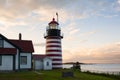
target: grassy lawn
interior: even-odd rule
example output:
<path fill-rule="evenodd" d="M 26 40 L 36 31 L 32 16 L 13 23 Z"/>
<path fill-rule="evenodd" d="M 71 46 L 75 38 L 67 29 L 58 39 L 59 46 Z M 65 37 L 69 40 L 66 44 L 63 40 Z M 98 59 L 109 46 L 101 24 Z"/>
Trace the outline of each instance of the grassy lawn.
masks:
<path fill-rule="evenodd" d="M 0 73 L 0 80 L 41 80 L 41 76 L 37 74 L 32 71 L 23 71 L 25 72 L 21 71 L 23 72 L 12 72 L 4 73 Z"/>
<path fill-rule="evenodd" d="M 88 73 L 84 73 L 76 71 L 74 71 L 74 77 L 64 77 L 66 78 L 61 77 L 61 72 L 62 74 L 63 70 L 54 70 L 50 71 L 36 71 L 43 74 L 38 74 L 33 71 L 29 71 L 15 72 L 4 73 L 0 73 L 0 80 L 120 80 L 120 76 L 116 76 L 102 75 Z"/>
<path fill-rule="evenodd" d="M 66 78 L 61 77 L 61 72 L 63 71 L 59 70 L 60 71 L 56 70 L 58 71 L 54 70 L 52 71 L 41 71 L 39 72 L 43 73 L 41 78 L 43 79 L 41 80 L 120 80 L 120 77 L 119 76 L 115 76 L 105 75 L 97 74 L 85 73 L 77 71 L 74 71 L 74 77 L 64 77 Z"/>

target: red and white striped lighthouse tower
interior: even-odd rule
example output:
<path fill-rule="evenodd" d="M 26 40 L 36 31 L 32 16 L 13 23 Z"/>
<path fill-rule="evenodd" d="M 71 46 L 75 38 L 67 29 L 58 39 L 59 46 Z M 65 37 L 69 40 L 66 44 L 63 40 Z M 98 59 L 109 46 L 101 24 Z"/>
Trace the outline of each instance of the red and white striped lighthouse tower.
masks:
<path fill-rule="evenodd" d="M 59 26 L 58 20 L 56 21 L 55 21 L 54 17 L 53 20 L 49 23 L 47 28 L 46 29 L 46 35 L 44 37 L 46 40 L 46 55 L 49 56 L 52 60 L 52 67 L 53 69 L 57 69 L 62 68 L 62 53 L 61 42 L 61 38 L 62 40 L 63 36 L 61 36 L 61 30 Z"/>

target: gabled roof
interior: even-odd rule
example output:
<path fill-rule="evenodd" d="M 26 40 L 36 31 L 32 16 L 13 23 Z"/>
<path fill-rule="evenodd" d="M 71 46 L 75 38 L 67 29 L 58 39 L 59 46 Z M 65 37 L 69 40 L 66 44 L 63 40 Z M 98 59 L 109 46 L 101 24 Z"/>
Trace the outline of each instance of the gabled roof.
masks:
<path fill-rule="evenodd" d="M 36 60 L 41 60 L 47 57 L 46 55 L 34 54 L 33 55 L 33 59 Z"/>
<path fill-rule="evenodd" d="M 17 49 L 13 48 L 0 48 L 0 54 L 8 54 L 6 55 L 12 54 L 16 54 L 17 53 Z"/>
<path fill-rule="evenodd" d="M 28 40 L 17 40 L 9 39 L 10 43 L 11 42 L 20 48 L 22 52 L 32 52 L 30 53 L 34 52 L 34 48 L 33 47 L 32 41 Z"/>
<path fill-rule="evenodd" d="M 28 40 L 18 40 L 8 39 L 4 36 L 1 34 L 0 33 L 0 37 L 5 40 L 9 43 L 15 47 L 15 48 L 12 49 L 18 48 L 16 49 L 18 49 L 22 52 L 27 52 L 25 53 L 30 52 L 30 53 L 34 52 L 34 50 L 33 46 L 32 41 Z M 5 54 L 7 51 L 9 53 L 14 52 L 16 51 L 14 51 L 10 48 L 5 49 L 7 48 L 4 49 L 0 48 L 1 51 L 3 50 Z M 4 54 L 1 52 L 0 52 L 0 54 Z M 5 52 L 5 50 L 6 50 L 6 51 Z M 9 52 L 9 51 L 10 51 L 11 52 Z"/>
<path fill-rule="evenodd" d="M 6 37 L 1 34 L 0 33 L 0 37 L 8 42 L 15 47 L 19 49 L 21 49 L 16 45 L 14 44 L 6 38 Z"/>

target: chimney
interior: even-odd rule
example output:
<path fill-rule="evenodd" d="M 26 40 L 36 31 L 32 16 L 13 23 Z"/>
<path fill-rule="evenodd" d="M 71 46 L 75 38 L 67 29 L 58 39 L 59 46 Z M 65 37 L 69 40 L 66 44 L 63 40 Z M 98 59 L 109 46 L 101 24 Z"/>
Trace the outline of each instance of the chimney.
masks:
<path fill-rule="evenodd" d="M 22 35 L 23 34 L 19 33 L 19 40 L 22 40 Z"/>

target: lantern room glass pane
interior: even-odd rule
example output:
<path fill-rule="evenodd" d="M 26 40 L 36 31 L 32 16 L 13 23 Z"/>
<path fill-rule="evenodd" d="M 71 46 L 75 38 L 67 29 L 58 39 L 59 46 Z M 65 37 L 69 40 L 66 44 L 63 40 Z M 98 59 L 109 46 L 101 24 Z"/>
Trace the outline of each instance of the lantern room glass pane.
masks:
<path fill-rule="evenodd" d="M 49 27 L 49 29 L 58 29 L 58 25 L 56 24 L 50 24 Z"/>

